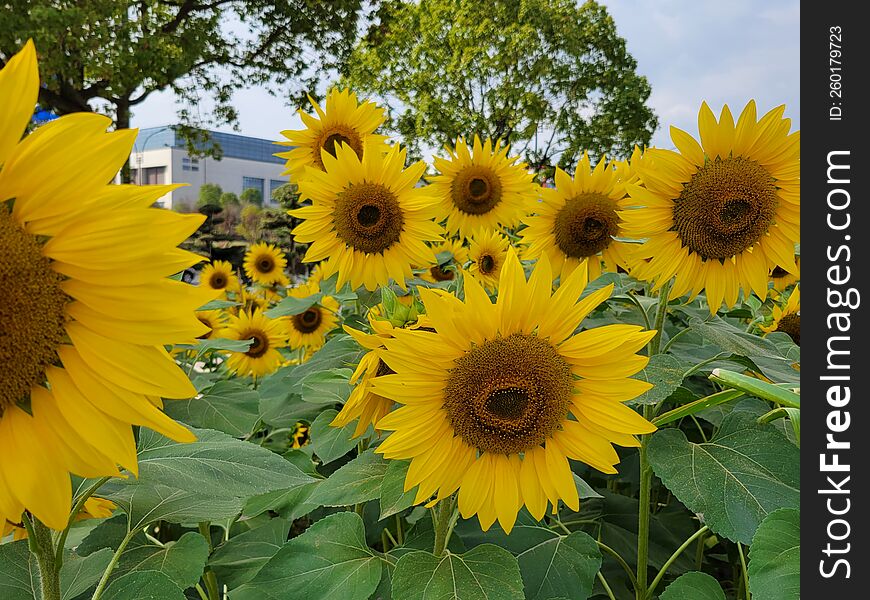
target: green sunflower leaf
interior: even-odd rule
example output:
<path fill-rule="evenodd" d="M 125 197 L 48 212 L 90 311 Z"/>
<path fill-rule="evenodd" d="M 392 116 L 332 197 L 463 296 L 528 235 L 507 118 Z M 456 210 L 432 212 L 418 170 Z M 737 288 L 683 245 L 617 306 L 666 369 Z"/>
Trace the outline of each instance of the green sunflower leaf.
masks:
<path fill-rule="evenodd" d="M 84 558 L 73 553 L 66 558 L 60 572 L 61 594 L 61 600 L 70 600 L 85 592 L 97 584 L 111 560 L 113 553 L 111 549 L 105 548 Z"/>
<path fill-rule="evenodd" d="M 356 422 L 351 423 L 342 428 L 331 427 L 330 424 L 339 412 L 333 409 L 327 409 L 320 413 L 311 424 L 310 433 L 311 443 L 315 453 L 324 465 L 343 456 L 357 446 L 357 440 L 351 437 L 356 427 Z"/>
<path fill-rule="evenodd" d="M 483 544 L 459 556 L 449 551 L 439 558 L 429 552 L 417 551 L 403 555 L 396 564 L 392 582 L 392 598 L 406 600 L 426 600 L 440 598 L 455 600 L 524 600 L 523 583 L 517 559 L 506 550 L 491 544 Z"/>
<path fill-rule="evenodd" d="M 27 540 L 14 542 L 0 545 L 0 598 L 7 600 L 33 600 L 38 596 L 41 583 L 36 558 L 30 554 Z"/>
<path fill-rule="evenodd" d="M 353 389 L 349 382 L 352 373 L 352 369 L 336 368 L 309 374 L 301 381 L 301 393 L 303 401 L 312 404 L 344 404 Z"/>
<path fill-rule="evenodd" d="M 633 404 L 656 404 L 668 398 L 681 384 L 689 365 L 670 355 L 664 354 L 657 354 L 651 357 L 646 367 L 632 378 L 654 384 L 654 387 L 629 402 Z"/>
<path fill-rule="evenodd" d="M 683 574 L 667 587 L 661 595 L 659 600 L 726 600 L 725 595 L 716 579 L 705 573 L 694 571 Z"/>
<path fill-rule="evenodd" d="M 522 552 L 517 556 L 524 584 L 525 598 L 529 600 L 548 600 L 558 597 L 564 597 L 573 600 L 586 600 L 591 594 L 596 574 L 601 567 L 602 559 L 595 540 L 585 533 L 578 531 L 566 536 L 555 534 L 551 538 L 533 546 Z"/>
<path fill-rule="evenodd" d="M 323 293 L 317 293 L 304 298 L 288 297 L 283 298 L 276 306 L 264 312 L 265 316 L 271 319 L 287 316 L 297 315 L 302 313 L 322 299 Z"/>
<path fill-rule="evenodd" d="M 250 433 L 259 417 L 259 396 L 257 391 L 237 381 L 221 380 L 203 391 L 201 397 L 180 401 L 170 401 L 165 403 L 165 412 L 173 418 L 195 427 L 219 430 L 234 437 L 241 437 Z"/>
<path fill-rule="evenodd" d="M 283 546 L 287 539 L 291 524 L 288 520 L 277 518 L 270 520 L 265 524 L 233 537 L 215 550 L 208 563 L 220 581 L 233 589 L 251 580 L 262 568 Z"/>
<path fill-rule="evenodd" d="M 106 589 L 101 598 L 105 600 L 186 600 L 183 591 L 164 573 L 157 571 L 138 571 L 129 573 L 113 581 Z"/>
<path fill-rule="evenodd" d="M 663 429 L 654 434 L 649 446 L 650 464 L 663 482 L 686 507 L 700 515 L 712 531 L 725 537 L 748 545 L 762 520 L 771 512 L 780 508 L 795 508 L 799 506 L 799 450 L 772 426 L 759 426 L 753 414 L 736 409 L 725 417 L 717 434 L 708 443 L 694 444 L 679 429 Z"/>
<path fill-rule="evenodd" d="M 380 497 L 382 484 L 390 462 L 370 449 L 359 455 L 333 473 L 315 488 L 308 502 L 324 506 L 346 506 L 362 503 Z"/>
<path fill-rule="evenodd" d="M 800 511 L 793 509 L 782 509 L 769 514 L 758 527 L 750 547 L 748 571 L 750 591 L 754 600 L 788 600 L 800 597 Z"/>
<path fill-rule="evenodd" d="M 150 543 L 131 545 L 122 555 L 113 575 L 113 581 L 128 572 L 147 571 L 158 571 L 163 573 L 182 590 L 195 586 L 202 574 L 209 554 L 208 542 L 197 532 L 187 532 L 176 541 L 168 542 L 163 548 Z"/>
<path fill-rule="evenodd" d="M 404 484 L 410 461 L 398 460 L 390 460 L 382 480 L 380 498 L 380 514 L 379 519 L 381 520 L 398 513 L 412 506 L 417 490 L 417 485 L 405 493 Z"/>
<path fill-rule="evenodd" d="M 289 541 L 266 563 L 254 578 L 230 593 L 230 600 L 367 600 L 378 586 L 382 576 L 383 561 L 370 550 L 366 542 L 363 520 L 354 512 L 341 512 L 319 520 L 301 535 Z"/>

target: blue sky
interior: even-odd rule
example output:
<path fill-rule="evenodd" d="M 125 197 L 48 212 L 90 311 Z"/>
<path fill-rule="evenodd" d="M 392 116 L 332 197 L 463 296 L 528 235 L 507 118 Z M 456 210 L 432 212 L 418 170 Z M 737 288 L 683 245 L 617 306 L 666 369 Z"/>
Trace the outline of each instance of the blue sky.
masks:
<path fill-rule="evenodd" d="M 799 129 L 800 40 L 799 33 L 800 16 L 798 0 L 730 0 L 726 2 L 705 0 L 603 0 L 616 22 L 619 34 L 627 40 L 628 49 L 638 62 L 638 71 L 649 79 L 652 86 L 651 105 L 659 117 L 660 125 L 653 138 L 653 145 L 670 149 L 669 126 L 675 125 L 695 134 L 697 130 L 697 113 L 702 100 L 706 100 L 717 114 L 725 102 L 736 116 L 750 98 L 755 98 L 760 114 L 780 104 L 786 103 L 786 116 L 793 120 L 793 129 Z M 234 103 L 239 111 L 241 134 L 279 140 L 281 129 L 301 127 L 299 119 L 280 99 L 269 95 L 265 86 L 240 91 L 235 94 Z M 134 110 L 133 127 L 147 127 L 175 122 L 176 107 L 172 93 L 161 93 L 153 96 Z"/>

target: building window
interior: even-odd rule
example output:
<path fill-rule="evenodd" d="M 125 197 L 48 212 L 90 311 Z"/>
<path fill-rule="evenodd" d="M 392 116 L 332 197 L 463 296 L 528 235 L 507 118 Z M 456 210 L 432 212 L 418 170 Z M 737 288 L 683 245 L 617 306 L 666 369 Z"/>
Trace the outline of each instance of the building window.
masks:
<path fill-rule="evenodd" d="M 165 175 L 166 167 L 161 166 L 159 167 L 149 167 L 141 169 L 138 175 L 140 176 L 134 182 L 145 185 L 152 185 L 156 184 L 160 185 L 165 183 Z"/>
<path fill-rule="evenodd" d="M 270 191 L 268 201 L 270 204 L 274 204 L 275 202 L 273 198 L 274 193 L 276 189 L 287 183 L 286 181 L 270 179 Z"/>
<path fill-rule="evenodd" d="M 195 158 L 192 159 L 188 157 L 182 157 L 182 170 L 187 171 L 199 171 L 199 160 Z"/>
<path fill-rule="evenodd" d="M 242 187 L 243 192 L 248 189 L 256 189 L 259 193 L 259 197 L 261 201 L 264 199 L 264 184 L 265 182 L 263 178 L 259 178 L 243 176 Z"/>

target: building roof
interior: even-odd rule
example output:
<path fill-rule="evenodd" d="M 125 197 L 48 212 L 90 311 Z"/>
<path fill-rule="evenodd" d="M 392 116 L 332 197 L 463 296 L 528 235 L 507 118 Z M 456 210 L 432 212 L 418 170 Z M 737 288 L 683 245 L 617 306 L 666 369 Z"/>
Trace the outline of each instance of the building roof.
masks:
<path fill-rule="evenodd" d="M 243 159 L 255 161 L 283 164 L 286 160 L 274 156 L 274 153 L 287 151 L 289 147 L 280 145 L 271 140 L 240 135 L 213 131 L 207 131 L 209 141 L 205 143 L 198 143 L 194 146 L 203 150 L 214 145 L 219 146 L 223 157 Z M 168 147 L 186 149 L 187 143 L 172 125 L 140 129 L 133 150 L 135 152 L 143 152 Z"/>

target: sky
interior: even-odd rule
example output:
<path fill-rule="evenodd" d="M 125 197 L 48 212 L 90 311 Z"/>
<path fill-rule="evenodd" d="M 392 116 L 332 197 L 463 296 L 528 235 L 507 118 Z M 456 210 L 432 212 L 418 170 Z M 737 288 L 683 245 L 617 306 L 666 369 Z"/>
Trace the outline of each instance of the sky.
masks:
<path fill-rule="evenodd" d="M 672 124 L 693 134 L 697 134 L 697 114 L 702 101 L 706 100 L 718 117 L 723 104 L 727 104 L 736 118 L 750 98 L 756 100 L 759 116 L 780 104 L 786 104 L 785 116 L 792 119 L 792 129 L 799 129 L 800 40 L 799 35 L 800 14 L 798 0 L 730 0 L 726 2 L 707 0 L 602 0 L 614 18 L 619 34 L 626 39 L 629 52 L 637 59 L 639 73 L 647 77 L 653 89 L 649 102 L 659 118 L 659 127 L 651 139 L 654 146 L 672 148 L 668 129 Z M 240 134 L 269 139 L 280 139 L 280 130 L 301 128 L 301 121 L 281 99 L 270 95 L 265 86 L 236 91 L 233 102 L 239 113 Z M 170 124 L 176 121 L 176 104 L 171 91 L 153 95 L 134 110 L 132 127 L 147 127 Z M 233 132 L 226 125 L 218 130 Z"/>

